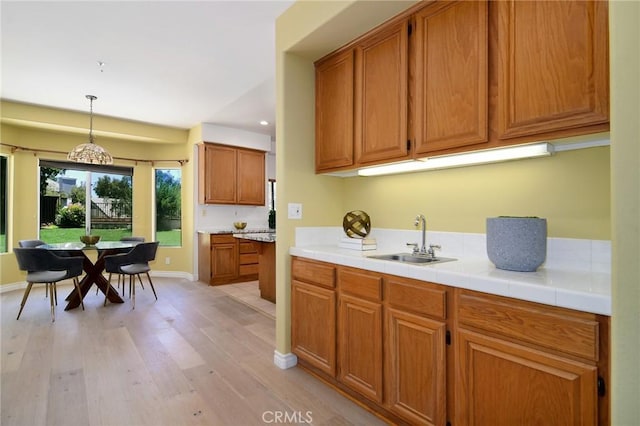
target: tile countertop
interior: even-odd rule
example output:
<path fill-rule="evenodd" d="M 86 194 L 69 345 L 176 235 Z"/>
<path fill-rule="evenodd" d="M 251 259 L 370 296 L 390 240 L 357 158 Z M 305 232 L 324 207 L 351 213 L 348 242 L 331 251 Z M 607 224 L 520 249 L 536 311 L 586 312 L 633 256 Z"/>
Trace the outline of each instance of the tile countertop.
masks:
<path fill-rule="evenodd" d="M 417 265 L 367 258 L 368 256 L 393 253 L 393 251 L 383 250 L 359 251 L 340 248 L 336 245 L 307 245 L 298 247 L 291 247 L 289 253 L 295 256 L 425 281 L 550 305 L 611 316 L 611 273 L 555 268 L 540 267 L 536 272 L 516 272 L 497 269 L 488 259 L 480 257 L 459 258 L 455 261 L 429 265 Z"/>
<path fill-rule="evenodd" d="M 236 238 L 249 240 L 268 243 L 276 243 L 276 232 L 264 232 L 256 233 L 250 232 L 252 233 L 235 233 L 232 235 Z"/>

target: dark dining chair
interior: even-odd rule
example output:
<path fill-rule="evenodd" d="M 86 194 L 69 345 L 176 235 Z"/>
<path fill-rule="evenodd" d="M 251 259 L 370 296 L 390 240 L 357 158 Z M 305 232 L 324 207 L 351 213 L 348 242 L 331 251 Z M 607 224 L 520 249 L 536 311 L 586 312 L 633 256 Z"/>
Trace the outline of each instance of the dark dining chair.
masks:
<path fill-rule="evenodd" d="M 133 309 L 135 309 L 135 277 L 137 276 L 142 286 L 141 274 L 145 273 L 157 301 L 157 295 L 153 283 L 149 274 L 150 269 L 149 262 L 155 260 L 156 255 L 159 242 L 142 242 L 133 247 L 128 253 L 109 255 L 105 256 L 105 270 L 111 274 L 115 273 L 129 276 L 129 294 L 132 301 Z M 109 288 L 108 286 L 105 295 L 105 306 L 107 301 Z M 124 280 L 123 282 L 123 292 L 124 290 Z"/>
<path fill-rule="evenodd" d="M 19 243 L 19 247 L 24 248 L 33 248 L 46 244 L 44 241 L 37 239 L 28 239 L 24 240 L 19 240 L 18 245 Z"/>
<path fill-rule="evenodd" d="M 56 288 L 56 283 L 62 280 L 72 278 L 76 290 L 80 296 L 83 311 L 84 309 L 78 278 L 83 272 L 83 257 L 60 257 L 46 249 L 21 247 L 13 249 L 20 269 L 27 272 L 26 282 L 28 283 L 22 299 L 20 309 L 17 318 L 18 320 L 34 283 L 41 283 L 48 284 L 49 295 L 50 299 L 52 323 L 55 321 L 55 305 L 57 305 Z"/>
<path fill-rule="evenodd" d="M 19 247 L 24 248 L 33 248 L 46 244 L 44 241 L 37 239 L 27 239 L 25 240 L 20 240 L 18 241 Z M 49 284 L 45 282 L 45 298 L 48 297 L 49 289 Z M 55 294 L 57 300 L 57 293 L 56 295 Z"/>
<path fill-rule="evenodd" d="M 122 242 L 145 242 L 145 238 L 141 236 L 125 236 L 120 238 L 121 243 Z M 123 282 L 123 288 L 122 292 L 124 297 L 124 275 L 122 274 L 118 274 L 118 276 L 117 287 L 120 288 L 120 283 L 122 279 Z M 110 285 L 111 283 L 112 274 L 110 271 L 108 278 L 108 281 Z M 96 291 L 96 295 L 97 294 L 99 290 L 97 287 Z M 144 289 L 144 287 L 142 284 L 142 288 Z"/>

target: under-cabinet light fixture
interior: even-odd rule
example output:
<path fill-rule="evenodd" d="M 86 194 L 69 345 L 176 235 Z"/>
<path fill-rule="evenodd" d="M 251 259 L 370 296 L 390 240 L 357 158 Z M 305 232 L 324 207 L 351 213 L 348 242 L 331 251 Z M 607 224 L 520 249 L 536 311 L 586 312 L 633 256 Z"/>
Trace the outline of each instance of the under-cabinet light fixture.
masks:
<path fill-rule="evenodd" d="M 552 155 L 553 151 L 553 145 L 545 142 L 539 143 L 484 150 L 465 153 L 437 156 L 424 158 L 413 161 L 403 162 L 361 169 L 357 172 L 359 176 L 374 176 L 431 170 L 500 162 L 509 160 L 529 158 Z"/>

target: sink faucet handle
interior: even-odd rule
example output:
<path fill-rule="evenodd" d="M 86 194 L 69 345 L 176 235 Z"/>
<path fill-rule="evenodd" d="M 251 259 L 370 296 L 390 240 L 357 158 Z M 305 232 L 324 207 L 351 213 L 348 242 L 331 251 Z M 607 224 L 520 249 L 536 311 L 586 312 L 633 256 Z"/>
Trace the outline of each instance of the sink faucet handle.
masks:
<path fill-rule="evenodd" d="M 430 244 L 427 253 L 430 257 L 435 257 L 435 249 L 440 250 L 441 248 L 441 246 L 440 245 Z"/>
<path fill-rule="evenodd" d="M 406 246 L 411 247 L 413 247 L 413 253 L 415 253 L 419 252 L 418 243 L 406 243 Z"/>

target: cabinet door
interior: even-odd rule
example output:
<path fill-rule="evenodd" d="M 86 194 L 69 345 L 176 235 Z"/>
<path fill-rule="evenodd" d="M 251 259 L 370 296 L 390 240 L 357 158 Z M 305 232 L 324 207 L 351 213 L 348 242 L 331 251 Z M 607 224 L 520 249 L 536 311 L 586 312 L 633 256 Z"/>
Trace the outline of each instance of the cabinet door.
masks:
<path fill-rule="evenodd" d="M 441 425 L 445 423 L 446 411 L 445 386 L 446 376 L 445 351 L 445 340 L 446 328 L 445 323 L 428 319 L 391 308 L 386 310 L 386 355 L 388 376 L 387 397 L 390 410 L 413 424 Z"/>
<path fill-rule="evenodd" d="M 353 165 L 354 127 L 354 53 L 352 49 L 326 59 L 316 65 L 316 101 L 315 108 L 316 128 L 315 163 L 317 172 L 325 171 Z"/>
<path fill-rule="evenodd" d="M 237 182 L 236 161 L 236 148 L 213 145 L 205 145 L 205 186 L 206 190 L 205 195 L 205 202 L 213 204 L 236 204 L 236 186 Z"/>
<path fill-rule="evenodd" d="M 364 40 L 356 47 L 356 88 L 355 103 L 356 119 L 355 123 L 356 157 L 357 164 L 365 164 L 408 157 L 407 135 L 408 73 L 408 21 L 403 21 Z"/>
<path fill-rule="evenodd" d="M 420 154 L 486 142 L 488 135 L 487 117 L 488 113 L 488 44 L 487 3 L 483 1 L 471 2 L 440 2 L 427 6 L 416 14 L 412 49 L 415 59 L 414 123 L 416 141 L 415 153 Z"/>
<path fill-rule="evenodd" d="M 212 281 L 215 283 L 219 283 L 228 280 L 232 280 L 237 277 L 238 273 L 237 247 L 237 243 L 224 243 L 220 244 L 213 244 L 211 254 Z"/>
<path fill-rule="evenodd" d="M 380 303 L 371 302 L 345 295 L 340 295 L 339 302 L 338 324 L 339 330 L 338 336 L 339 354 L 339 370 L 338 377 L 341 382 L 368 398 L 378 403 L 382 403 L 383 391 L 382 330 L 382 307 Z"/>
<path fill-rule="evenodd" d="M 498 115 L 499 137 L 508 138 L 608 122 L 609 102 L 607 2 L 578 0 L 554 1 L 519 1 L 511 0 L 495 2 L 498 12 Z"/>
<path fill-rule="evenodd" d="M 597 371 L 595 366 L 553 355 L 524 346 L 460 329 L 458 334 L 457 351 L 459 366 L 457 373 L 456 388 L 457 425 L 490 425 L 494 426 L 531 425 L 597 425 Z"/>
<path fill-rule="evenodd" d="M 335 378 L 336 372 L 336 330 L 335 325 L 336 312 L 335 291 L 322 288 L 293 280 L 291 290 L 291 328 L 292 352 L 301 359 Z"/>
<path fill-rule="evenodd" d="M 265 152 L 240 149 L 237 149 L 237 204 L 246 205 L 265 205 Z"/>

